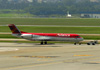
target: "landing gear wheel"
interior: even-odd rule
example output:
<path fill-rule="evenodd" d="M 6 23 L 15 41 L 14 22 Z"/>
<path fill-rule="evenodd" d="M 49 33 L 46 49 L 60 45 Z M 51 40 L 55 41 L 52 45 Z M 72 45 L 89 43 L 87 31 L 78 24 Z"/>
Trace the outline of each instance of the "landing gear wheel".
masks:
<path fill-rule="evenodd" d="M 86 44 L 88 45 L 95 45 L 99 42 L 95 41 L 90 41 L 90 42 Z"/>
<path fill-rule="evenodd" d="M 74 43 L 75 46 L 77 43 Z"/>
<path fill-rule="evenodd" d="M 81 43 L 78 44 L 81 45 Z"/>
<path fill-rule="evenodd" d="M 74 43 L 74 45 L 78 45 L 77 44 L 81 45 L 81 43 Z"/>
<path fill-rule="evenodd" d="M 94 41 L 95 44 L 98 44 L 98 41 Z"/>
<path fill-rule="evenodd" d="M 87 45 L 90 45 L 90 43 L 87 43 Z"/>
<path fill-rule="evenodd" d="M 95 43 L 92 43 L 92 45 L 95 45 Z"/>
<path fill-rule="evenodd" d="M 43 45 L 43 41 L 42 40 L 41 45 Z"/>
<path fill-rule="evenodd" d="M 47 44 L 47 41 L 43 42 L 46 44 Z"/>

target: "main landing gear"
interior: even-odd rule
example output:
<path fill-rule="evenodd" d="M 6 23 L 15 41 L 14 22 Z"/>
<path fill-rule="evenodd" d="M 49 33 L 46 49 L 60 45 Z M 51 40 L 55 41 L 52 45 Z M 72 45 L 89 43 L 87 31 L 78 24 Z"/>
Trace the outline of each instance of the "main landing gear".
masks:
<path fill-rule="evenodd" d="M 74 43 L 74 45 L 78 45 L 77 44 L 81 45 L 81 43 Z"/>
<path fill-rule="evenodd" d="M 42 40 L 40 44 L 42 44 L 40 45 L 47 44 L 47 41 L 43 42 Z"/>

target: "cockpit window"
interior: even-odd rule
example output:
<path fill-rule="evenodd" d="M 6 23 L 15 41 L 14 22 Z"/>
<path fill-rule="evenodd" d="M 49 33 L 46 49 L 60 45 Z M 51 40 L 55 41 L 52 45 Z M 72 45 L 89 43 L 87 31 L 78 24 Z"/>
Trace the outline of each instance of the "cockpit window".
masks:
<path fill-rule="evenodd" d="M 76 36 L 76 38 L 79 38 L 81 36 Z"/>

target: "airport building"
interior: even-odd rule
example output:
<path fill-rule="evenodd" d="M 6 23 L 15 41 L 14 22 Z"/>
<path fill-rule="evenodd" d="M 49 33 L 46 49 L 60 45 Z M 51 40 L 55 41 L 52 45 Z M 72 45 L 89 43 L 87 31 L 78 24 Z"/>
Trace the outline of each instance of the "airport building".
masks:
<path fill-rule="evenodd" d="M 86 13 L 81 13 L 81 18 L 100 18 L 100 12 L 84 12 Z"/>
<path fill-rule="evenodd" d="M 99 2 L 100 0 L 87 0 L 91 2 Z M 82 0 L 76 0 L 76 2 L 82 2 Z M 83 1 L 84 1 L 84 0 Z M 86 1 L 86 0 L 85 0 Z"/>
<path fill-rule="evenodd" d="M 33 2 L 33 0 L 7 0 L 10 2 L 15 2 L 19 3 L 24 2 Z"/>

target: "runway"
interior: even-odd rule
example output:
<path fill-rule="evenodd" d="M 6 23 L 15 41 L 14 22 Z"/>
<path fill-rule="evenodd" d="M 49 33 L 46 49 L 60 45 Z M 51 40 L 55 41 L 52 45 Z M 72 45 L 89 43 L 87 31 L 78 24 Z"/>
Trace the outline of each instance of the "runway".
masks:
<path fill-rule="evenodd" d="M 100 70 L 100 46 L 99 44 L 95 45 L 88 45 L 84 44 L 80 45 L 67 44 L 63 43 L 57 44 L 39 45 L 38 43 L 34 44 L 30 43 L 0 43 L 0 70 Z M 2 51 L 2 49 L 4 50 L 6 51 Z"/>

